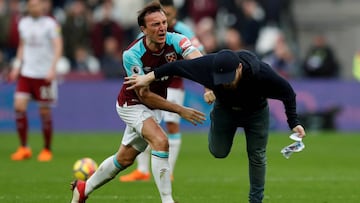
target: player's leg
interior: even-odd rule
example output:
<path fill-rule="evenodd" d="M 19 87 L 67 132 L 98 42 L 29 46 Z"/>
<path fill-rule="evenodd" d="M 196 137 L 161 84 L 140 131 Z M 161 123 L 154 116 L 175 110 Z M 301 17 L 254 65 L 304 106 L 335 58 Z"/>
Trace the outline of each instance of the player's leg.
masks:
<path fill-rule="evenodd" d="M 149 170 L 150 166 L 150 154 L 151 150 L 149 145 L 145 150 L 144 152 L 140 153 L 137 157 L 137 170 L 141 172 L 143 176 L 142 176 L 141 180 L 145 180 L 145 181 L 150 179 L 150 174 Z"/>
<path fill-rule="evenodd" d="M 181 145 L 181 133 L 179 130 L 179 123 L 173 122 L 167 122 L 166 125 L 168 133 L 169 145 L 169 159 L 170 169 L 171 179 L 175 178 L 174 177 L 174 172 L 177 159 L 180 151 Z"/>
<path fill-rule="evenodd" d="M 171 184 L 167 157 L 168 153 L 168 148 L 167 137 L 158 124 L 161 112 L 157 115 L 146 107 L 142 105 L 133 105 L 135 106 L 123 107 L 117 106 L 118 114 L 127 125 L 123 138 L 122 143 L 116 156 L 109 157 L 104 162 L 100 164 L 99 169 L 86 182 L 80 181 L 76 181 L 72 186 L 73 193 L 72 202 L 84 202 L 89 194 L 113 178 L 119 172 L 132 164 L 138 154 L 147 147 L 147 140 L 152 146 L 153 150 L 152 167 L 154 176 L 163 202 L 173 202 L 171 194 Z M 158 158 L 154 158 L 155 155 L 160 157 Z M 157 118 L 155 122 L 154 118 Z"/>
<path fill-rule="evenodd" d="M 52 114 L 51 107 L 49 106 L 44 106 L 44 105 L 39 107 L 40 119 L 42 124 L 42 128 L 44 143 L 43 149 L 42 149 L 37 158 L 38 158 L 38 161 L 48 161 L 52 160 L 52 153 L 51 148 L 53 133 L 53 127 Z"/>
<path fill-rule="evenodd" d="M 247 150 L 249 163 L 249 173 L 250 183 L 249 202 L 251 203 L 257 203 L 262 201 L 264 194 L 265 177 L 266 169 L 266 149 L 268 137 L 269 119 L 269 111 L 268 107 L 267 107 L 254 113 L 246 119 L 246 123 L 244 129 L 246 137 Z"/>
<path fill-rule="evenodd" d="M 120 116 L 127 124 L 132 123 L 134 128 L 139 135 L 142 135 L 142 140 L 146 141 L 150 146 L 152 150 L 151 153 L 151 163 L 152 173 L 163 203 L 173 203 L 169 164 L 168 160 L 169 152 L 169 146 L 167 137 L 165 133 L 159 124 L 161 120 L 162 116 L 162 111 L 158 110 L 149 110 L 146 106 L 142 105 L 136 105 L 123 108 L 119 107 L 118 110 Z M 146 146 L 143 148 L 138 148 L 139 151 L 143 151 Z"/>
<path fill-rule="evenodd" d="M 131 173 L 121 176 L 120 176 L 119 180 L 122 182 L 144 181 L 149 181 L 150 179 L 150 170 L 149 172 L 150 164 L 150 152 L 151 150 L 149 145 L 145 150 L 145 151 L 139 154 L 136 159 L 137 163 L 137 169 L 133 170 Z"/>
<path fill-rule="evenodd" d="M 51 106 L 54 101 L 55 103 L 57 96 L 57 85 L 55 80 L 50 83 L 44 80 L 34 80 L 34 99 L 38 102 L 39 108 L 40 119 L 42 124 L 42 129 L 44 141 L 44 146 L 38 156 L 38 161 L 48 161 L 52 160 L 52 153 L 51 148 L 53 133 L 53 123 Z"/>
<path fill-rule="evenodd" d="M 210 129 L 208 137 L 209 149 L 212 155 L 216 158 L 225 158 L 229 153 L 231 149 L 233 143 L 233 139 L 237 128 L 236 122 L 236 118 L 233 117 L 232 109 L 229 110 L 219 106 L 215 103 L 214 107 L 210 115 L 211 121 Z"/>
<path fill-rule="evenodd" d="M 142 131 L 142 134 L 148 142 L 152 149 L 151 154 L 151 163 L 152 173 L 163 203 L 173 203 L 174 201 L 172 197 L 172 189 L 170 175 L 170 167 L 168 159 L 169 155 L 169 146 L 168 139 L 165 133 L 157 122 L 152 118 L 150 118 L 145 121 Z"/>
<path fill-rule="evenodd" d="M 164 112 L 164 119 L 163 119 L 166 124 L 168 134 L 169 142 L 169 153 L 170 173 L 173 179 L 173 174 L 177 158 L 180 150 L 181 144 L 181 135 L 179 123 L 181 118 L 178 114 L 169 112 Z M 139 154 L 137 158 L 137 169 L 126 175 L 122 176 L 119 178 L 121 182 L 146 181 L 150 179 L 149 167 L 150 163 L 150 146 L 145 151 Z M 170 101 L 179 105 L 183 105 L 184 99 L 184 92 L 182 89 L 168 88 L 167 91 L 167 99 Z"/>
<path fill-rule="evenodd" d="M 14 107 L 16 122 L 16 127 L 18 135 L 20 141 L 20 145 L 16 152 L 11 155 L 11 159 L 14 160 L 18 161 L 19 160 L 23 160 L 31 157 L 32 155 L 31 149 L 28 145 L 28 121 L 26 112 L 29 100 L 30 100 L 30 86 L 28 83 L 28 79 L 21 76 L 20 75 L 17 85 L 14 97 Z"/>
<path fill-rule="evenodd" d="M 72 183 L 73 196 L 71 202 L 74 203 L 80 203 L 84 202 L 93 191 L 98 188 L 105 184 L 111 180 L 121 171 L 125 169 L 129 166 L 132 165 L 136 157 L 140 152 L 131 145 L 127 145 L 121 144 L 117 153 L 105 159 L 99 166 L 99 167 L 91 177 L 86 181 L 82 181 L 78 180 Z M 130 134 L 133 134 L 128 126 L 126 132 L 130 132 Z M 147 143 L 142 140 L 143 145 L 146 147 Z M 124 132 L 124 138 L 126 135 Z"/>
<path fill-rule="evenodd" d="M 121 144 L 120 148 L 116 154 L 111 156 L 106 159 L 100 164 L 98 169 L 95 172 L 86 182 L 85 192 L 85 196 L 87 196 L 97 188 L 98 188 L 114 178 L 119 172 L 125 169 L 133 164 L 136 157 L 140 152 L 132 146 L 131 145 L 127 145 Z M 146 144 L 144 141 L 144 145 L 146 146 Z"/>
<path fill-rule="evenodd" d="M 105 159 L 99 166 L 99 167 L 95 172 L 86 182 L 82 181 L 76 181 L 72 183 L 72 188 L 73 192 L 72 203 L 76 203 L 85 201 L 90 193 L 91 193 L 96 189 L 100 187 L 111 180 L 121 171 L 132 165 L 137 155 L 147 147 L 147 143 L 136 130 L 128 125 L 129 120 L 125 120 L 125 123 L 127 123 L 122 140 L 122 141 L 117 153 Z M 118 107 L 118 112 L 120 116 L 124 115 L 128 113 L 130 117 L 130 115 L 137 112 L 131 112 L 129 111 L 120 113 Z M 136 121 L 131 123 L 137 123 Z M 132 117 L 134 118 L 135 113 Z M 139 127 L 141 128 L 141 124 Z"/>
<path fill-rule="evenodd" d="M 170 112 L 164 112 L 164 123 L 165 121 L 169 140 L 169 155 L 170 171 L 173 179 L 173 177 L 174 171 L 177 159 L 180 151 L 181 145 L 181 141 L 180 122 L 181 118 L 178 114 Z M 168 100 L 179 105 L 183 105 L 185 95 L 183 90 L 181 89 L 169 88 L 167 90 L 167 100 Z"/>

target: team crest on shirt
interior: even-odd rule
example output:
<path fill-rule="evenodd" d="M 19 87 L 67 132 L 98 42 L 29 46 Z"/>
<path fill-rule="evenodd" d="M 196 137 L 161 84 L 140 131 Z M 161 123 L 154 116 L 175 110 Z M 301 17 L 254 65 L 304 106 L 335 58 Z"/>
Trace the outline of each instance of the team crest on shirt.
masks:
<path fill-rule="evenodd" d="M 168 63 L 173 62 L 177 60 L 177 56 L 175 52 L 172 52 L 165 54 L 165 58 Z"/>
<path fill-rule="evenodd" d="M 131 68 L 131 72 L 134 74 L 139 74 L 140 72 L 140 67 L 138 66 L 132 66 Z"/>

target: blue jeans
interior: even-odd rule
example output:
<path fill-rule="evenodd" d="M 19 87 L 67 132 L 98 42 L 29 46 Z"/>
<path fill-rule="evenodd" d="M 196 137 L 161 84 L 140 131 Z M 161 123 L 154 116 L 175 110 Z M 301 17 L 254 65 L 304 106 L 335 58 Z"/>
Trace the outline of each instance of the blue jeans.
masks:
<path fill-rule="evenodd" d="M 249 203 L 261 203 L 264 195 L 264 191 L 266 167 L 266 149 L 268 137 L 269 121 L 269 109 L 267 105 L 263 108 L 252 112 L 244 111 L 240 109 L 234 109 L 215 104 L 210 116 L 211 118 L 211 122 L 210 131 L 208 135 L 209 149 L 212 155 L 217 158 L 225 158 L 230 152 L 233 142 L 234 136 L 238 127 L 243 127 L 245 133 L 248 159 L 249 163 L 249 176 L 250 182 Z"/>

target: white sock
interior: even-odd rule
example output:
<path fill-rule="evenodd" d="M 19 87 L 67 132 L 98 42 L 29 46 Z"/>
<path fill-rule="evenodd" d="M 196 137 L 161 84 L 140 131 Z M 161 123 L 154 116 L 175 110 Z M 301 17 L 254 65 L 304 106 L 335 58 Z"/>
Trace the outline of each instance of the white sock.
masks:
<path fill-rule="evenodd" d="M 137 157 L 137 169 L 142 172 L 145 173 L 149 173 L 150 157 L 150 146 L 148 145 L 144 152 L 140 153 Z"/>
<path fill-rule="evenodd" d="M 102 162 L 99 167 L 95 172 L 86 182 L 85 191 L 85 195 L 87 196 L 97 188 L 103 185 L 112 179 L 122 170 L 123 170 L 121 166 L 117 161 L 115 157 L 115 155 L 109 157 Z"/>
<path fill-rule="evenodd" d="M 173 203 L 174 201 L 172 197 L 172 189 L 170 177 L 170 172 L 169 168 L 168 157 L 169 153 L 168 152 L 160 151 L 156 151 L 152 150 L 151 163 L 152 161 L 152 171 L 154 179 L 161 197 L 162 203 Z"/>
<path fill-rule="evenodd" d="M 174 173 L 175 165 L 178 157 L 179 151 L 180 153 L 181 141 L 181 133 L 176 133 L 174 134 L 170 134 L 168 135 L 169 141 L 169 158 L 170 170 L 170 174 L 173 175 Z"/>

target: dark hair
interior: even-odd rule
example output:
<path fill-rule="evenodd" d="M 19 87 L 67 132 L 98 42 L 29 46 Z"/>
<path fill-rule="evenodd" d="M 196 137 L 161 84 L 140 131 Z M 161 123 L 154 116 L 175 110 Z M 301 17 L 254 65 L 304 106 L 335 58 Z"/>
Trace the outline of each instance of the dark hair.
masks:
<path fill-rule="evenodd" d="M 152 2 L 146 5 L 143 9 L 138 12 L 139 13 L 138 18 L 138 25 L 141 26 L 145 26 L 145 20 L 144 20 L 146 15 L 156 12 L 161 12 L 165 13 L 165 12 L 161 6 L 159 2 L 155 1 Z"/>
<path fill-rule="evenodd" d="M 174 4 L 173 0 L 159 0 L 160 4 L 163 6 L 174 6 Z"/>

